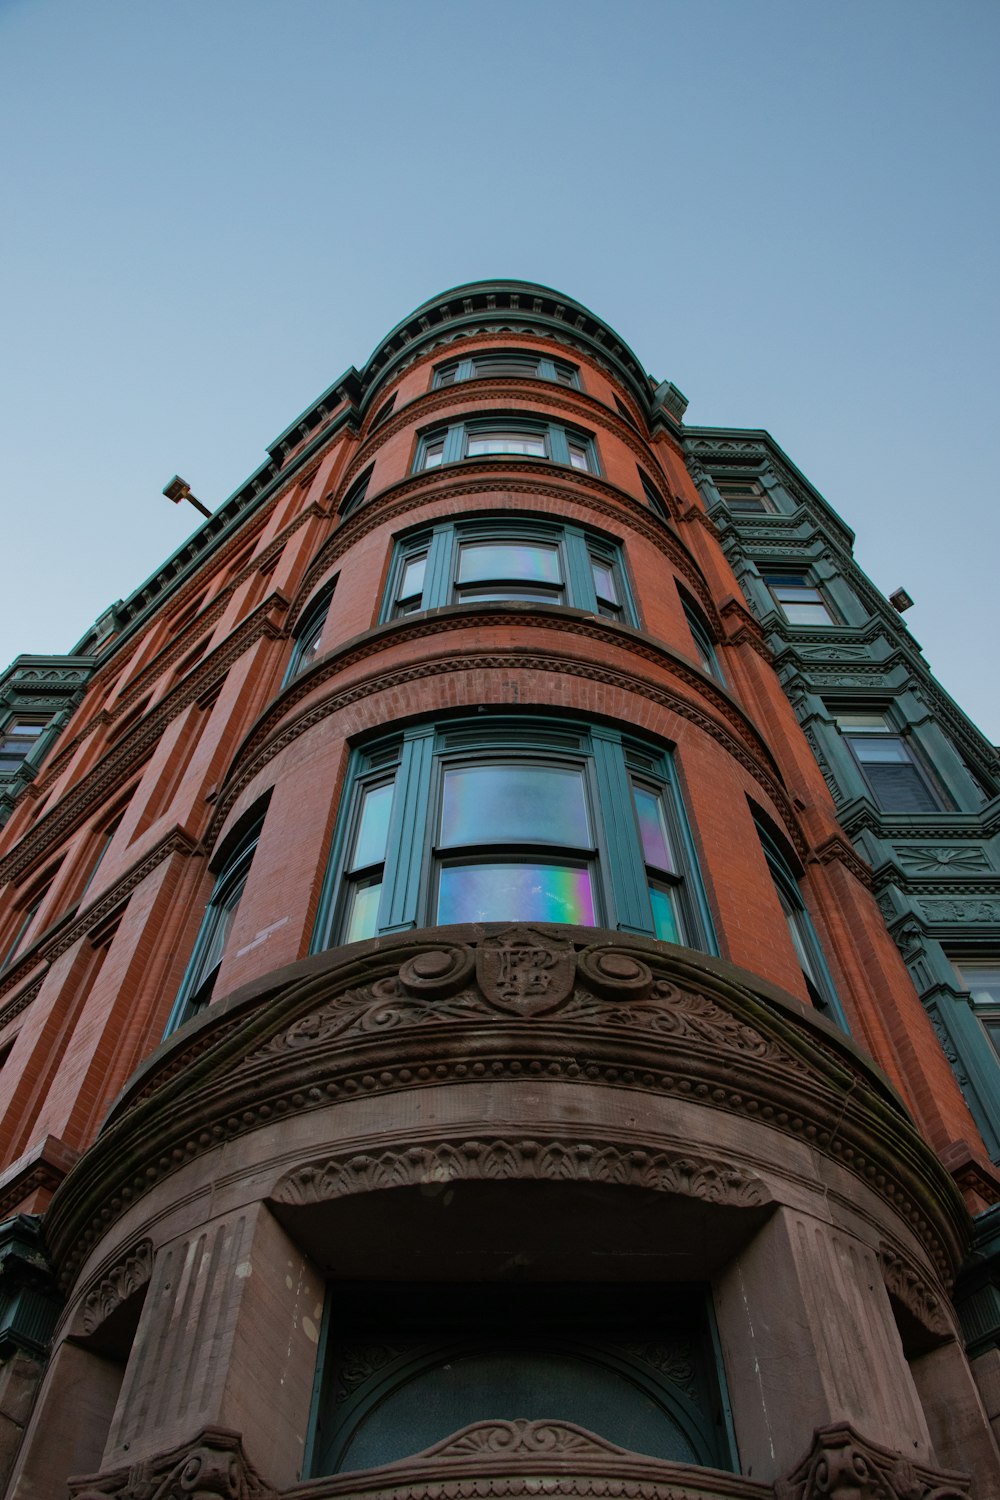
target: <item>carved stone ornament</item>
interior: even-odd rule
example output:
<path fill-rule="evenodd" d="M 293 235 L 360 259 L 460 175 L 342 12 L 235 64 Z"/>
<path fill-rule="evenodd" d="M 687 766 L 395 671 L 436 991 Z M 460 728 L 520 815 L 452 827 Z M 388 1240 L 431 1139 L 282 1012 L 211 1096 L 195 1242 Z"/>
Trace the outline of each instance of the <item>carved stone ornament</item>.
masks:
<path fill-rule="evenodd" d="M 888 1245 L 882 1244 L 879 1248 L 879 1261 L 887 1290 L 899 1300 L 930 1333 L 947 1338 L 955 1332 L 941 1299 L 928 1285 L 925 1279 Z"/>
<path fill-rule="evenodd" d="M 846 1423 L 817 1430 L 810 1454 L 787 1479 L 777 1481 L 774 1486 L 775 1500 L 969 1500 L 970 1476 L 931 1468 L 869 1442 L 861 1437 Z"/>
<path fill-rule="evenodd" d="M 472 1455 L 568 1455 L 581 1456 L 585 1454 L 624 1455 L 626 1450 L 574 1424 L 554 1421 L 532 1421 L 521 1419 L 510 1421 L 486 1421 L 470 1425 L 422 1452 L 418 1457 L 439 1459 L 458 1458 L 465 1459 Z"/>
<path fill-rule="evenodd" d="M 277 1492 L 257 1473 L 244 1454 L 239 1434 L 228 1429 L 207 1427 L 189 1443 L 160 1456 L 100 1475 L 69 1480 L 70 1500 L 275 1500 Z"/>
<path fill-rule="evenodd" d="M 153 1248 L 150 1240 L 143 1240 L 117 1265 L 94 1286 L 85 1298 L 82 1313 L 83 1332 L 90 1335 L 120 1305 L 134 1292 L 150 1280 L 153 1264 Z"/>
<path fill-rule="evenodd" d="M 569 942 L 554 939 L 532 928 L 513 928 L 497 936 L 485 939 L 477 948 L 477 973 L 481 990 L 489 1002 L 501 1010 L 521 1016 L 534 1016 L 554 1010 L 568 999 L 573 987 L 576 966 L 574 949 Z"/>
<path fill-rule="evenodd" d="M 329 1159 L 294 1170 L 278 1183 L 271 1198 L 278 1203 L 301 1205 L 385 1189 L 413 1186 L 440 1188 L 461 1180 L 516 1180 L 584 1181 L 634 1186 L 701 1199 L 707 1202 L 749 1208 L 768 1204 L 771 1195 L 763 1182 L 750 1172 L 694 1155 L 670 1155 L 661 1151 L 627 1149 L 602 1143 L 496 1139 L 433 1143 Z"/>

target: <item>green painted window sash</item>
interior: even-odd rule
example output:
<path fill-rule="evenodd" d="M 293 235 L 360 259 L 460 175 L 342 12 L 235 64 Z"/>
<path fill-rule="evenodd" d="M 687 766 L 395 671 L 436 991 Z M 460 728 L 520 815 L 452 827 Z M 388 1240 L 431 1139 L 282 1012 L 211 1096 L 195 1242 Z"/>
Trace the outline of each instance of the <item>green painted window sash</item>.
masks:
<path fill-rule="evenodd" d="M 621 620 L 635 627 L 639 622 L 628 583 L 620 548 L 573 525 L 555 526 L 527 518 L 523 520 L 487 518 L 465 522 L 448 521 L 400 542 L 390 570 L 389 584 L 380 614 L 380 624 L 394 618 L 398 596 L 407 562 L 422 551 L 428 552 L 421 611 L 453 603 L 459 544 L 471 541 L 535 541 L 559 545 L 566 589 L 563 604 L 597 614 L 599 610 L 591 563 L 598 562 L 611 569 L 620 595 Z"/>
<path fill-rule="evenodd" d="M 365 785 L 386 775 L 394 754 L 397 769 L 378 919 L 379 935 L 433 925 L 432 904 L 435 866 L 431 844 L 437 816 L 442 769 L 454 759 L 522 752 L 583 764 L 589 784 L 597 854 L 594 870 L 596 903 L 605 924 L 622 931 L 654 936 L 647 873 L 632 796 L 631 771 L 662 788 L 671 836 L 683 876 L 677 879 L 688 945 L 714 953 L 718 951 L 709 908 L 701 882 L 691 832 L 677 792 L 669 752 L 633 743 L 615 729 L 539 719 L 497 719 L 490 723 L 422 725 L 405 730 L 392 753 L 354 751 L 321 900 L 311 952 L 322 951 L 341 942 L 349 884 L 345 869 Z"/>

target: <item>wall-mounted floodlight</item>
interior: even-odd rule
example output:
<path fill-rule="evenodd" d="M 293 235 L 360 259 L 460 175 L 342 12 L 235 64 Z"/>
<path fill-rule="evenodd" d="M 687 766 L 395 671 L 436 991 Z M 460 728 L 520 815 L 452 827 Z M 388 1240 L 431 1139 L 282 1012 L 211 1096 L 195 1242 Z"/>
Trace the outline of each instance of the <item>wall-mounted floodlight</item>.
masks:
<path fill-rule="evenodd" d="M 206 507 L 193 495 L 187 482 L 175 474 L 161 492 L 176 504 L 184 500 L 188 501 L 206 518 L 211 518 L 212 512 Z"/>
<path fill-rule="evenodd" d="M 913 606 L 914 602 L 912 598 L 904 588 L 899 588 L 889 595 L 889 601 L 898 612 L 902 613 Z"/>

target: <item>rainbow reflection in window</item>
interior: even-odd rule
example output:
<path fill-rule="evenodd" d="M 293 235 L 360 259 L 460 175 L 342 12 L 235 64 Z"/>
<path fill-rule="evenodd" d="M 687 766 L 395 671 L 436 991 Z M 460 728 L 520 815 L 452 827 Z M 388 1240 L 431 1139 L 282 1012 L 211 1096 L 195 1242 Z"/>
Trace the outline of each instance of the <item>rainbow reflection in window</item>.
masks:
<path fill-rule="evenodd" d="M 442 847 L 473 844 L 549 843 L 578 849 L 589 849 L 592 843 L 582 770 L 511 763 L 447 769 L 444 775 L 440 835 Z"/>
<path fill-rule="evenodd" d="M 459 584 L 509 580 L 522 581 L 561 587 L 562 581 L 558 549 L 555 545 L 519 543 L 504 544 L 486 542 L 482 543 L 464 543 L 460 548 L 458 579 Z"/>
<path fill-rule="evenodd" d="M 596 925 L 590 875 L 586 868 L 519 862 L 507 863 L 444 866 L 441 870 L 436 921 L 440 923 L 518 920 L 574 924 L 586 926 Z"/>
<path fill-rule="evenodd" d="M 671 873 L 676 869 L 671 851 L 662 801 L 659 795 L 638 785 L 633 785 L 633 790 L 644 857 L 646 864 Z"/>

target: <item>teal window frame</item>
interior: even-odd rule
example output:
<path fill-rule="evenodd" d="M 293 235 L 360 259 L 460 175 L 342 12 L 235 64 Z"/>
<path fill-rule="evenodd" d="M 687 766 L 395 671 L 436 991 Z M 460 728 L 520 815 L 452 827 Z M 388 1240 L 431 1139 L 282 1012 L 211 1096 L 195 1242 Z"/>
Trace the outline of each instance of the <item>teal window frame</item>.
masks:
<path fill-rule="evenodd" d="M 52 715 L 21 714 L 12 715 L 0 733 L 0 777 L 13 775 L 31 759 L 52 720 Z"/>
<path fill-rule="evenodd" d="M 544 380 L 571 389 L 582 390 L 579 367 L 572 362 L 527 350 L 486 350 L 449 360 L 434 367 L 432 389 L 441 389 L 473 379 L 490 379 L 519 378 Z M 502 369 L 503 363 L 509 363 L 512 373 L 506 375 Z M 499 365 L 501 369 L 481 370 L 486 364 Z M 529 374 L 524 367 L 532 363 L 536 367 Z"/>
<path fill-rule="evenodd" d="M 663 520 L 670 520 L 669 510 L 652 479 L 642 468 L 637 465 L 637 470 L 645 499 L 650 509 Z"/>
<path fill-rule="evenodd" d="M 715 478 L 716 487 L 728 509 L 735 515 L 748 515 L 774 514 L 776 509 L 771 498 L 758 478 L 750 475 L 739 476 L 735 475 Z"/>
<path fill-rule="evenodd" d="M 282 682 L 282 687 L 287 686 L 311 666 L 318 653 L 318 644 L 325 626 L 337 582 L 335 577 L 320 590 L 315 599 L 309 604 L 296 628 L 293 647 Z"/>
<path fill-rule="evenodd" d="M 688 628 L 704 671 L 723 686 L 726 682 L 716 650 L 715 641 L 707 622 L 699 609 L 682 592 L 681 602 Z"/>
<path fill-rule="evenodd" d="M 877 808 L 883 812 L 893 814 L 935 813 L 953 810 L 953 806 L 913 743 L 910 735 L 904 734 L 887 713 L 878 710 L 868 711 L 858 709 L 834 711 L 838 731 L 848 746 L 856 766 Z M 887 776 L 879 776 L 874 768 L 880 764 L 892 764 L 909 772 L 908 786 L 897 776 L 895 786 Z M 867 749 L 893 746 L 898 751 L 898 760 L 894 763 L 866 756 Z M 926 806 L 914 805 L 925 800 Z"/>
<path fill-rule="evenodd" d="M 338 514 L 342 520 L 362 505 L 367 495 L 375 465 L 371 464 L 360 474 L 350 486 L 339 507 Z"/>
<path fill-rule="evenodd" d="M 531 517 L 498 517 L 494 515 L 459 521 L 448 521 L 412 533 L 397 540 L 379 623 L 446 605 L 474 601 L 473 597 L 463 601 L 458 573 L 463 545 L 479 543 L 523 543 L 558 548 L 562 582 L 559 590 L 541 585 L 532 593 L 529 585 L 520 586 L 515 597 L 584 610 L 637 628 L 639 622 L 620 544 L 579 526 L 541 521 Z M 615 601 L 602 594 L 601 573 L 611 573 Z M 421 558 L 425 561 L 419 593 L 413 590 L 411 581 Z M 497 580 L 500 589 L 506 580 Z M 513 600 L 515 583 L 511 581 Z"/>
<path fill-rule="evenodd" d="M 260 813 L 230 849 L 222 853 L 221 861 L 187 967 L 164 1031 L 165 1038 L 210 1004 L 218 974 L 226 955 L 228 936 L 243 895 L 263 825 L 264 814 Z"/>
<path fill-rule="evenodd" d="M 466 420 L 430 429 L 419 435 L 413 469 L 418 472 L 468 460 L 485 461 L 496 458 L 508 462 L 556 463 L 596 477 L 601 474 L 594 434 L 561 423 L 541 421 L 537 418 L 512 413 Z M 545 449 L 544 454 L 468 454 L 469 439 L 491 434 L 519 434 L 530 439 L 541 439 Z M 573 463 L 574 451 L 584 457 L 585 464 Z"/>
<path fill-rule="evenodd" d="M 481 1354 L 570 1356 L 597 1368 L 624 1376 L 638 1407 L 658 1407 L 692 1452 L 682 1462 L 738 1473 L 738 1451 L 710 1285 L 706 1283 L 589 1282 L 582 1298 L 580 1282 L 327 1282 L 302 1474 L 314 1480 L 358 1468 L 350 1457 L 351 1441 L 363 1427 L 385 1420 L 387 1437 L 394 1427 L 394 1397 L 421 1376 Z M 546 1416 L 572 1423 L 578 1407 L 576 1382 L 562 1378 L 546 1398 Z M 360 1466 L 362 1474 L 412 1455 L 390 1438 L 391 1450 L 376 1465 Z M 506 1405 L 501 1395 L 466 1415 L 482 1421 Z M 444 1436 L 429 1429 L 413 1435 L 416 1451 Z M 674 1378 L 673 1350 L 683 1350 L 686 1378 L 682 1383 Z M 356 1351 L 360 1347 L 378 1355 L 357 1377 Z M 341 1379 L 346 1365 L 356 1371 L 348 1386 Z M 607 1440 L 626 1441 L 625 1433 L 612 1431 Z"/>
<path fill-rule="evenodd" d="M 789 856 L 771 832 L 755 819 L 758 834 L 786 922 L 794 951 L 800 966 L 807 991 L 816 1009 L 849 1034 L 849 1027 L 815 928 L 801 893 L 798 874 Z"/>
<path fill-rule="evenodd" d="M 313 952 L 345 942 L 356 883 L 372 879 L 380 884 L 378 910 L 367 938 L 434 925 L 438 872 L 444 864 L 478 858 L 492 861 L 499 855 L 499 845 L 469 846 L 458 852 L 436 846 L 444 772 L 448 767 L 508 763 L 583 768 L 594 845 L 588 849 L 556 850 L 541 843 L 521 843 L 505 852 L 516 862 L 571 860 L 590 869 L 596 925 L 655 938 L 657 934 L 650 884 L 667 891 L 683 945 L 717 953 L 716 939 L 670 752 L 609 726 L 546 719 L 479 716 L 475 719 L 413 725 L 394 737 L 353 750 L 314 935 Z M 362 867 L 354 857 L 366 791 L 391 781 L 394 785 L 383 854 Z M 659 795 L 675 868 L 656 867 L 645 858 L 633 788 L 636 784 Z"/>
<path fill-rule="evenodd" d="M 794 628 L 805 629 L 818 628 L 822 629 L 843 624 L 822 589 L 812 582 L 808 571 L 769 569 L 761 572 L 761 576 L 770 593 L 773 602 L 788 624 Z M 822 610 L 826 618 L 807 620 L 793 620 L 786 606 Z M 790 595 L 795 592 L 795 597 L 781 598 L 781 590 Z"/>

